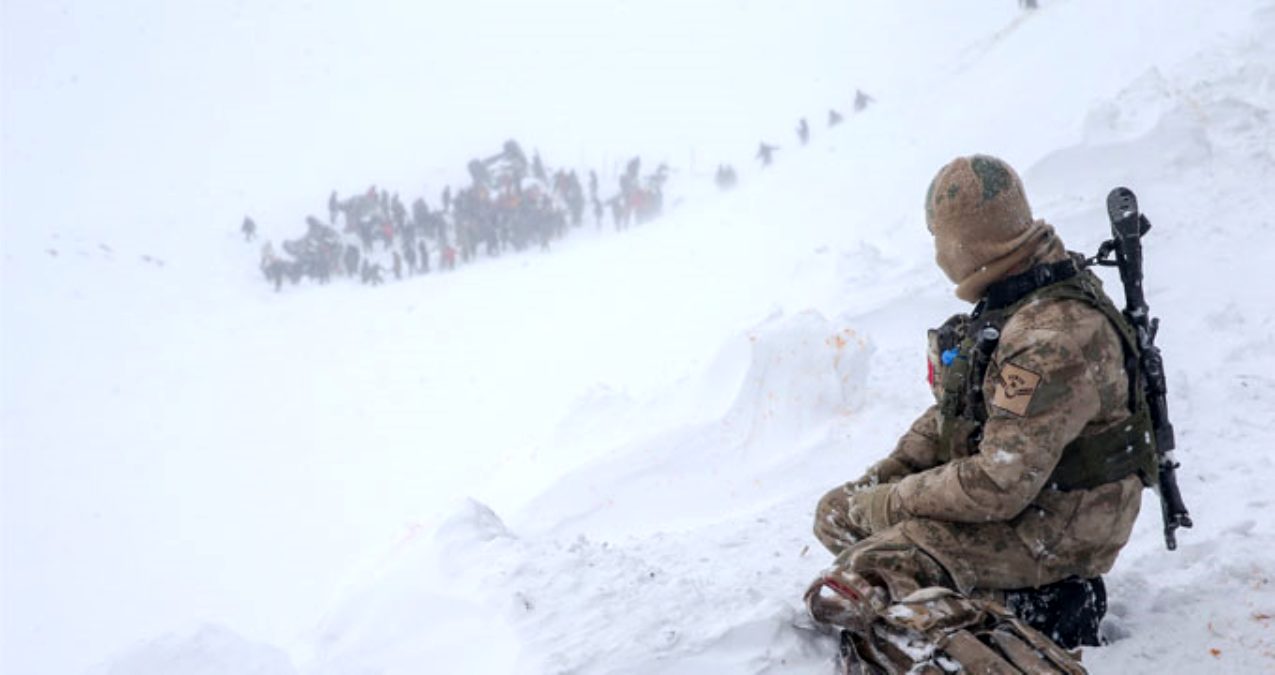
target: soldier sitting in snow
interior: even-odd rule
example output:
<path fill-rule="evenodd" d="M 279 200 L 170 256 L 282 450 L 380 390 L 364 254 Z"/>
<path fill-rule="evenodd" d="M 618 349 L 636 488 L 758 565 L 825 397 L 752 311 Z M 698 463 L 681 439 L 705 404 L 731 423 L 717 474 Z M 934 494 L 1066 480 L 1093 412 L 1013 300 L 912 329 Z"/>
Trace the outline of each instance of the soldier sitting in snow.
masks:
<path fill-rule="evenodd" d="M 1106 606 L 1100 575 L 1110 570 L 1133 529 L 1145 480 L 1155 472 L 1146 407 L 1125 367 L 1126 353 L 1135 353 L 1129 326 L 1092 274 L 1078 267 L 1051 226 L 1033 218 L 1019 178 L 1005 162 L 984 155 L 955 159 L 937 174 L 926 197 L 926 220 L 936 246 L 937 261 L 964 300 L 978 303 L 970 316 L 959 315 L 931 334 L 931 377 L 938 402 L 919 417 L 889 455 L 856 480 L 832 490 L 819 502 L 814 527 L 817 538 L 837 556 L 833 566 L 812 585 L 805 598 L 814 619 L 842 628 L 842 657 L 859 673 L 882 667 L 893 673 L 960 662 L 970 672 L 1084 672 L 1058 645 L 1097 644 L 1097 627 Z"/>

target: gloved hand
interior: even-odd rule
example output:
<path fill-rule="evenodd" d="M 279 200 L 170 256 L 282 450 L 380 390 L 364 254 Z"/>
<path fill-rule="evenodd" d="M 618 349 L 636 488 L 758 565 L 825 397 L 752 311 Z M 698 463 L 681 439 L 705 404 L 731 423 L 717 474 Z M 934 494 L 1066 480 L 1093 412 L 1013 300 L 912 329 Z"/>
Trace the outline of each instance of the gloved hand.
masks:
<path fill-rule="evenodd" d="M 816 509 L 814 531 L 816 538 L 833 554 L 839 554 L 846 548 L 868 535 L 851 524 L 846 515 L 849 507 L 848 502 L 852 495 L 862 487 L 856 482 L 839 486 L 828 492 L 820 501 Z"/>
<path fill-rule="evenodd" d="M 846 519 L 851 527 L 855 530 L 863 532 L 868 536 L 884 530 L 905 519 L 907 515 L 902 506 L 894 484 L 885 484 L 863 488 L 849 495 L 846 510 Z"/>

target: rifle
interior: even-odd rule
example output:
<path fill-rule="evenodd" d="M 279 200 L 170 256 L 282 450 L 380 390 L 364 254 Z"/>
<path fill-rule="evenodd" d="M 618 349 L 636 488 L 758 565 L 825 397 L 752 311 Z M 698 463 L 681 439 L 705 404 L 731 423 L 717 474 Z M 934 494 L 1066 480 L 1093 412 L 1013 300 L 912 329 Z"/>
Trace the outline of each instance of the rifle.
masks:
<path fill-rule="evenodd" d="M 1159 318 L 1150 318 L 1142 287 L 1142 257 L 1141 238 L 1152 227 L 1145 216 L 1139 212 L 1136 197 L 1129 188 L 1119 187 L 1108 193 L 1107 204 L 1113 238 L 1103 243 L 1092 262 L 1101 265 L 1118 267 L 1125 293 L 1126 305 L 1123 313 L 1135 331 L 1139 349 L 1138 377 L 1136 383 L 1143 388 L 1152 424 L 1158 470 L 1157 491 L 1160 497 L 1166 547 L 1174 551 L 1177 546 L 1175 531 L 1180 527 L 1191 528 L 1193 524 L 1183 500 L 1176 479 L 1176 469 L 1180 466 L 1174 457 L 1175 441 L 1173 428 L 1168 419 L 1166 396 L 1167 388 L 1161 355 L 1154 342 L 1159 326 Z M 1114 251 L 1115 261 L 1109 260 Z"/>

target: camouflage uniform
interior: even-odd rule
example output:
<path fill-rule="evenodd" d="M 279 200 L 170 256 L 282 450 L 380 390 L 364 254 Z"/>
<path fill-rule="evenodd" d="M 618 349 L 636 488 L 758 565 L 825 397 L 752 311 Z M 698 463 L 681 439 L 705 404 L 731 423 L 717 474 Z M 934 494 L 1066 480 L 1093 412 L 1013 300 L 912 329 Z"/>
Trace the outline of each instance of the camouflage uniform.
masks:
<path fill-rule="evenodd" d="M 831 570 L 883 595 L 870 603 L 876 612 L 928 587 L 946 587 L 971 598 L 1000 599 L 1004 590 L 1044 586 L 1070 577 L 1093 578 L 1108 571 L 1129 537 L 1140 506 L 1142 480 L 1135 474 L 1086 489 L 1061 490 L 1050 478 L 1069 444 L 1130 423 L 1129 382 L 1120 335 L 1103 312 L 1077 299 L 1050 298 L 1026 303 L 1005 321 L 981 382 L 985 416 L 978 446 L 972 449 L 959 433 L 944 438 L 943 425 L 952 423 L 937 404 L 924 412 L 898 442 L 893 452 L 855 481 L 833 489 L 818 502 L 814 534 L 837 557 Z M 979 156 L 955 160 L 941 171 L 927 194 L 927 221 L 935 238 L 938 263 L 957 285 L 957 295 L 972 302 L 982 297 L 990 285 L 1018 272 L 1066 260 L 1068 255 L 1051 226 L 1032 219 L 1018 177 L 1000 160 Z M 942 382 L 946 370 L 931 340 L 932 383 Z M 848 592 L 849 598 L 872 594 Z M 1084 271 L 1088 283 L 1099 283 Z"/>
<path fill-rule="evenodd" d="M 922 413 L 887 458 L 870 468 L 863 478 L 830 491 L 818 504 L 815 534 L 838 558 L 836 562 L 862 574 L 880 574 L 896 599 L 921 586 L 946 585 L 968 594 L 977 589 L 1005 589 L 1042 586 L 1071 576 L 1090 577 L 1108 572 L 1129 536 L 1140 505 L 1142 483 L 1136 475 L 1089 490 L 1060 491 L 1045 485 L 1066 444 L 1078 436 L 1091 435 L 1126 420 L 1128 385 L 1119 338 L 1105 316 L 1073 299 L 1037 303 L 1015 314 L 1005 326 L 982 386 L 988 395 L 988 415 L 978 453 L 959 446 L 950 462 L 940 463 L 937 405 Z M 859 489 L 879 483 L 892 484 L 898 499 L 890 518 L 899 522 L 879 532 L 856 532 L 847 519 L 849 496 Z M 951 579 L 934 578 L 931 560 Z M 915 573 L 928 578 L 921 582 L 907 579 Z"/>

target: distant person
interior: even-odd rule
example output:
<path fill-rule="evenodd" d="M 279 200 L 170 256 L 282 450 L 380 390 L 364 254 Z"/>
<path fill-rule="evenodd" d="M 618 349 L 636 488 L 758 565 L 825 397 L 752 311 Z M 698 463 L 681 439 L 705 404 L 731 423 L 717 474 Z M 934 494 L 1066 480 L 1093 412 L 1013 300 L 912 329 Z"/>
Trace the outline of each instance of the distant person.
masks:
<path fill-rule="evenodd" d="M 545 168 L 537 149 L 533 152 L 532 169 L 532 174 L 534 178 L 542 184 L 546 184 L 548 180 Z"/>
<path fill-rule="evenodd" d="M 384 280 L 382 276 L 382 269 L 379 263 L 371 264 L 365 259 L 362 264 L 361 275 L 362 282 L 373 286 L 382 284 Z"/>
<path fill-rule="evenodd" d="M 273 243 L 268 240 L 263 243 L 261 250 L 261 261 L 260 263 L 263 268 L 277 257 L 274 251 Z"/>
<path fill-rule="evenodd" d="M 307 227 L 307 232 L 306 236 L 315 240 L 329 239 L 337 236 L 335 232 L 316 217 L 312 215 L 308 215 L 305 219 Z"/>
<path fill-rule="evenodd" d="M 423 239 L 418 242 L 419 254 L 419 258 L 422 274 L 428 274 L 430 271 L 430 257 L 429 250 L 425 241 Z"/>
<path fill-rule="evenodd" d="M 351 244 L 346 246 L 344 254 L 344 259 L 347 275 L 354 276 L 359 270 L 360 254 L 358 246 Z"/>
<path fill-rule="evenodd" d="M 403 247 L 403 257 L 406 262 L 408 274 L 413 275 L 417 273 L 417 258 L 416 249 L 414 245 L 410 243 L 404 242 Z"/>
<path fill-rule="evenodd" d="M 398 231 L 403 231 L 407 217 L 407 210 L 401 201 L 397 192 L 395 192 L 391 199 L 390 205 L 391 215 Z"/>
<path fill-rule="evenodd" d="M 255 237 L 257 227 L 255 222 L 251 217 L 245 216 L 241 226 L 241 232 L 243 233 L 245 241 L 252 241 Z"/>
<path fill-rule="evenodd" d="M 627 162 L 625 170 L 621 176 L 619 182 L 621 193 L 627 199 L 638 188 L 641 160 L 639 156 L 635 156 Z"/>
<path fill-rule="evenodd" d="M 759 146 L 756 156 L 761 162 L 763 167 L 772 165 L 774 152 L 780 148 L 763 142 Z"/>
<path fill-rule="evenodd" d="M 265 274 L 273 285 L 276 292 L 281 291 L 281 288 L 287 268 L 287 262 L 280 260 L 273 260 L 264 270 Z"/>
<path fill-rule="evenodd" d="M 581 225 L 582 221 L 585 203 L 584 191 L 578 175 L 574 169 L 567 176 L 565 184 L 565 193 L 563 196 L 568 206 L 571 216 L 572 225 L 577 226 Z"/>
<path fill-rule="evenodd" d="M 830 109 L 828 116 L 828 128 L 834 127 L 842 123 L 843 117 L 841 113 L 834 109 Z"/>
<path fill-rule="evenodd" d="M 810 134 L 809 126 L 805 118 L 801 118 L 797 130 L 797 134 L 801 145 L 808 145 Z"/>
<path fill-rule="evenodd" d="M 640 156 L 634 156 L 626 164 L 625 174 L 631 176 L 635 177 L 640 173 L 641 161 Z"/>
<path fill-rule="evenodd" d="M 715 178 L 715 182 L 718 188 L 723 191 L 732 189 L 737 184 L 737 175 L 735 169 L 729 165 L 722 164 L 718 166 Z"/>
<path fill-rule="evenodd" d="M 475 159 L 470 161 L 467 167 L 471 177 L 473 186 L 486 186 L 490 184 L 491 180 L 491 176 L 485 164 L 481 160 Z"/>
<path fill-rule="evenodd" d="M 857 89 L 854 104 L 853 103 L 855 112 L 861 112 L 870 104 L 874 102 L 874 99 L 861 90 Z"/>

